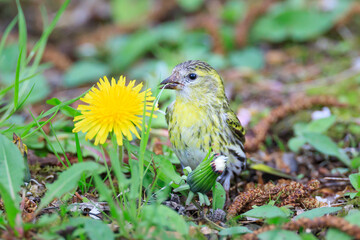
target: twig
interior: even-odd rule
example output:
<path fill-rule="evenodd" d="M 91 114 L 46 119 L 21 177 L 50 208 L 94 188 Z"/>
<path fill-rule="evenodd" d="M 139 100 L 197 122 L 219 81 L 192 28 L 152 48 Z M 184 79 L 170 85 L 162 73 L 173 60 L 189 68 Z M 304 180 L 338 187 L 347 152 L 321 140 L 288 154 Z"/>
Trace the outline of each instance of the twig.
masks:
<path fill-rule="evenodd" d="M 249 9 L 243 21 L 239 22 L 237 26 L 236 27 L 235 38 L 236 44 L 239 48 L 243 47 L 247 44 L 248 36 L 249 31 L 257 19 L 265 13 L 267 12 L 267 11 L 271 6 L 271 5 L 280 0 L 263 0 L 265 1 L 260 1 Z"/>
<path fill-rule="evenodd" d="M 198 209 L 200 212 L 202 218 L 208 222 L 211 227 L 217 230 L 221 230 L 225 229 L 209 219 L 204 212 L 203 208 L 193 199 L 192 202 Z"/>
<path fill-rule="evenodd" d="M 317 96 L 315 97 L 309 97 L 298 99 L 293 99 L 286 103 L 274 109 L 270 112 L 268 116 L 261 120 L 252 130 L 254 132 L 254 136 L 246 135 L 246 139 L 245 148 L 247 152 L 252 152 L 256 151 L 261 143 L 265 140 L 266 136 L 272 125 L 291 114 L 295 113 L 302 110 L 311 108 L 315 106 L 328 106 L 343 107 L 347 105 L 339 102 L 335 98 L 328 96 Z"/>

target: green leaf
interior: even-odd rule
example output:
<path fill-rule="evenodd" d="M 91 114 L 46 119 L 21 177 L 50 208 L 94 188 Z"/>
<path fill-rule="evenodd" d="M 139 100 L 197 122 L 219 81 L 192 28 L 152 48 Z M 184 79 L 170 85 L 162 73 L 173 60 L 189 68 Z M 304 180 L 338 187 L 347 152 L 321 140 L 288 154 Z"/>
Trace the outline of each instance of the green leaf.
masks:
<path fill-rule="evenodd" d="M 150 151 L 146 150 L 144 154 L 144 159 L 145 165 L 149 164 L 152 158 L 157 166 L 161 166 L 161 167 L 157 169 L 157 174 L 159 175 L 159 179 L 160 179 L 166 183 L 170 183 L 168 182 L 173 181 L 176 183 L 178 183 L 182 180 L 180 175 L 175 171 L 174 167 L 170 161 L 163 156 L 161 155 L 157 155 L 154 153 Z M 140 151 L 139 147 L 134 145 L 129 144 L 126 146 L 137 158 Z M 152 167 L 150 170 L 153 171 Z"/>
<path fill-rule="evenodd" d="M 327 231 L 325 239 L 328 240 L 351 240 L 354 238 L 345 233 L 337 229 L 334 229 L 332 228 Z"/>
<path fill-rule="evenodd" d="M 301 6 L 294 7 L 289 4 L 284 3 L 270 9 L 268 13 L 257 21 L 251 31 L 251 38 L 256 41 L 263 40 L 267 40 L 275 42 L 283 41 L 287 39 L 291 39 L 295 41 L 303 41 L 311 39 L 321 35 L 332 27 L 336 19 L 350 6 L 349 1 L 341 1 L 333 11 L 328 11 L 326 12 L 318 10 L 315 8 L 309 8 L 307 9 Z"/>
<path fill-rule="evenodd" d="M 232 227 L 224 229 L 219 232 L 219 235 L 222 236 L 234 235 L 241 234 L 251 233 L 253 232 L 246 227 L 242 226 L 235 226 L 237 227 Z"/>
<path fill-rule="evenodd" d="M 265 64 L 264 59 L 264 55 L 263 53 L 260 49 L 252 47 L 251 47 L 238 51 L 234 51 L 229 54 L 229 59 L 231 64 L 236 67 L 246 67 L 257 70 L 263 68 Z"/>
<path fill-rule="evenodd" d="M 90 61 L 79 61 L 72 65 L 70 69 L 65 73 L 64 78 L 64 85 L 67 87 L 73 87 L 88 83 L 93 83 L 97 82 L 99 78 L 103 78 L 102 77 L 107 75 L 110 71 L 109 67 L 106 65 L 100 62 Z"/>
<path fill-rule="evenodd" d="M 336 116 L 332 115 L 332 116 L 325 118 L 318 119 L 310 122 L 306 127 L 306 131 L 311 132 L 323 133 L 327 131 L 335 122 L 336 120 Z"/>
<path fill-rule="evenodd" d="M 0 192 L 1 200 L 2 198 L 4 204 L 4 208 L 6 213 L 9 224 L 12 228 L 19 225 L 20 224 L 16 222 L 17 217 L 19 219 L 21 219 L 19 205 L 19 200 L 15 201 L 14 200 L 10 194 L 10 193 L 6 187 L 0 182 Z M 1 212 L 0 210 L 0 215 L 2 215 Z"/>
<path fill-rule="evenodd" d="M 360 211 L 358 210 L 350 210 L 348 215 L 346 217 L 345 215 L 345 220 L 349 221 L 349 223 L 359 226 L 360 226 Z"/>
<path fill-rule="evenodd" d="M 271 167 L 267 165 L 260 163 L 256 164 L 251 164 L 250 167 L 252 169 L 260 171 L 271 174 L 273 175 L 282 177 L 291 179 L 293 178 L 292 176 L 285 173 L 277 169 Z"/>
<path fill-rule="evenodd" d="M 46 206 L 55 198 L 59 198 L 59 197 L 77 187 L 79 180 L 83 173 L 87 173 L 89 175 L 96 173 L 100 173 L 105 171 L 104 167 L 94 162 L 84 162 L 80 163 L 74 164 L 59 175 L 58 179 L 53 183 L 48 186 L 48 189 L 45 195 L 42 199 L 41 203 L 37 210 L 38 213 L 42 208 Z"/>
<path fill-rule="evenodd" d="M 258 238 L 261 240 L 301 240 L 300 236 L 299 236 L 295 233 L 287 230 L 277 229 L 275 230 L 273 230 L 262 233 L 258 235 Z"/>
<path fill-rule="evenodd" d="M 296 152 L 298 152 L 301 147 L 306 143 L 306 140 L 302 137 L 294 137 L 289 140 L 288 145 L 291 151 Z"/>
<path fill-rule="evenodd" d="M 262 205 L 264 206 L 257 207 L 242 214 L 244 216 L 265 219 L 275 218 L 277 217 L 281 217 L 285 218 L 288 217 L 288 214 L 287 214 L 278 207 L 269 205 Z"/>
<path fill-rule="evenodd" d="M 349 175 L 349 178 L 351 183 L 355 190 L 360 191 L 360 173 L 357 173 Z"/>
<path fill-rule="evenodd" d="M 153 225 L 158 226 L 159 229 L 167 229 L 171 231 L 175 231 L 183 235 L 187 235 L 189 232 L 189 227 L 182 216 L 181 216 L 173 210 L 163 205 L 159 205 L 153 204 L 155 205 L 146 205 L 141 209 L 140 216 L 142 221 L 146 222 L 151 226 Z"/>
<path fill-rule="evenodd" d="M 130 24 L 136 22 L 140 20 L 145 20 L 145 15 L 146 17 L 147 13 L 151 7 L 151 1 L 143 0 L 119 0 L 115 1 L 111 1 L 111 7 L 112 15 L 115 21 L 121 24 Z"/>
<path fill-rule="evenodd" d="M 304 212 L 296 216 L 295 219 L 304 218 L 314 219 L 314 218 L 323 216 L 326 214 L 334 213 L 341 210 L 343 208 L 339 207 L 323 207 L 321 208 L 317 208 L 307 211 Z"/>
<path fill-rule="evenodd" d="M 111 69 L 119 71 L 123 71 L 127 68 L 138 59 L 144 55 L 149 51 L 153 49 L 157 42 L 160 40 L 156 34 L 152 31 L 148 30 L 149 31 L 140 31 L 135 33 L 123 40 L 121 47 L 117 50 L 109 49 L 110 55 Z M 143 40 L 146 39 L 146 41 Z"/>
<path fill-rule="evenodd" d="M 226 197 L 226 193 L 222 185 L 218 182 L 216 182 L 213 189 L 213 196 L 212 207 L 214 210 L 219 209 L 223 209 L 224 205 L 225 205 Z"/>
<path fill-rule="evenodd" d="M 303 135 L 306 141 L 315 148 L 315 149 L 324 154 L 332 156 L 339 156 L 340 152 L 338 146 L 327 136 L 319 133 L 309 132 L 304 132 Z"/>
<path fill-rule="evenodd" d="M 325 135 L 319 133 L 315 133 L 305 132 L 307 133 L 303 133 L 303 135 L 307 142 L 315 148 L 315 149 L 324 154 L 337 157 L 347 166 L 351 166 L 351 164 L 349 158 L 343 153 L 341 151 L 336 144 L 330 138 Z"/>
<path fill-rule="evenodd" d="M 34 225 L 39 228 L 42 227 L 49 226 L 49 224 L 52 224 L 59 220 L 59 215 L 56 213 L 52 213 L 50 214 L 46 214 L 42 215 L 39 217 Z"/>
<path fill-rule="evenodd" d="M 19 54 L 18 59 L 16 70 L 15 76 L 14 89 L 14 109 L 16 110 L 17 108 L 19 96 L 19 92 L 20 78 L 20 71 L 21 67 L 22 51 L 24 49 L 21 49 Z"/>
<path fill-rule="evenodd" d="M 360 195 L 360 193 L 358 192 L 351 192 L 349 193 L 345 193 L 344 196 L 348 196 L 351 198 L 349 199 L 354 199 L 356 197 Z"/>
<path fill-rule="evenodd" d="M 301 239 L 304 240 L 318 240 L 318 238 L 316 238 L 313 234 L 309 233 L 303 233 L 305 232 L 301 233 L 300 232 Z"/>
<path fill-rule="evenodd" d="M 17 146 L 4 136 L 0 134 L 0 183 L 9 194 L 11 198 L 16 204 L 20 204 L 20 199 L 18 195 L 18 191 L 20 190 L 20 187 L 23 183 L 25 166 L 23 156 Z"/>
<path fill-rule="evenodd" d="M 6 28 L 2 35 L 0 43 L 0 64 L 2 59 L 1 60 L 2 50 L 3 50 L 8 36 L 10 32 L 11 32 L 18 20 L 18 19 L 17 15 L 10 23 Z"/>
<path fill-rule="evenodd" d="M 187 11 L 192 12 L 197 10 L 201 7 L 204 2 L 204 0 L 177 0 L 178 4 L 184 9 Z"/>
<path fill-rule="evenodd" d="M 246 6 L 245 2 L 236 0 L 229 0 L 231 1 L 226 1 L 223 7 L 222 11 L 221 16 L 223 19 L 229 21 L 227 22 L 235 23 L 243 18 L 245 13 L 246 13 L 246 9 L 247 5 Z"/>
<path fill-rule="evenodd" d="M 16 219 L 22 219 L 18 215 L 20 211 L 19 208 L 20 202 L 20 198 L 18 193 L 23 182 L 25 171 L 24 173 L 25 168 L 23 156 L 20 151 L 13 142 L 12 142 L 4 136 L 0 134 L 0 194 L 1 198 L 4 202 L 4 206 L 10 226 L 13 227 L 17 226 L 21 223 Z"/>
<path fill-rule="evenodd" d="M 353 169 L 355 169 L 359 167 L 360 167 L 360 157 L 356 157 L 351 160 L 351 165 Z"/>
<path fill-rule="evenodd" d="M 296 136 L 302 136 L 302 133 L 306 130 L 307 126 L 307 124 L 302 122 L 301 122 L 294 124 L 294 132 Z"/>
<path fill-rule="evenodd" d="M 109 226 L 100 220 L 89 219 L 86 219 L 85 223 L 84 221 L 84 228 L 89 238 L 92 240 L 104 239 L 109 240 L 115 239 L 115 236 L 113 232 L 109 227 Z"/>

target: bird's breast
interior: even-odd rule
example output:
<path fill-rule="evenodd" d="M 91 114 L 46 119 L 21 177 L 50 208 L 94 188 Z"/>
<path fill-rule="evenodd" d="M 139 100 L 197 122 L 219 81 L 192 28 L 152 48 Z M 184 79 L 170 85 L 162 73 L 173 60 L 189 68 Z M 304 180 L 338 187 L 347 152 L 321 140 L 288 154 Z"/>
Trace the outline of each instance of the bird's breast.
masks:
<path fill-rule="evenodd" d="M 202 107 L 195 104 L 186 104 L 175 102 L 173 106 L 169 121 L 169 132 L 170 140 L 180 161 L 182 162 L 183 166 L 190 165 L 198 165 L 205 157 L 211 147 L 214 150 L 220 149 L 221 145 L 218 135 L 221 134 L 223 124 L 221 122 L 220 114 L 215 112 L 207 107 Z"/>

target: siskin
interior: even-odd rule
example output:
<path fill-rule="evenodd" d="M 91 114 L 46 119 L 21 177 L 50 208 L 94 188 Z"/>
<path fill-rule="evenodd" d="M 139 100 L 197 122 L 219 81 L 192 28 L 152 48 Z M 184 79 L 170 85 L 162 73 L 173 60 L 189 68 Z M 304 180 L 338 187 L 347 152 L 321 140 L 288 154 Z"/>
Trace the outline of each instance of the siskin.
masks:
<path fill-rule="evenodd" d="M 223 156 L 227 157 L 226 168 L 220 178 L 226 191 L 230 189 L 230 181 L 234 175 L 238 175 L 246 165 L 246 156 L 244 150 L 245 132 L 234 112 L 230 109 L 229 102 L 225 94 L 223 82 L 217 71 L 205 62 L 192 60 L 184 62 L 175 66 L 170 77 L 161 82 L 165 89 L 171 89 L 176 90 L 176 100 L 166 109 L 166 118 L 168 126 L 170 140 L 173 146 L 174 151 L 181 162 L 183 168 L 188 166 L 193 170 L 204 160 L 208 153 L 210 148 L 214 152 Z"/>

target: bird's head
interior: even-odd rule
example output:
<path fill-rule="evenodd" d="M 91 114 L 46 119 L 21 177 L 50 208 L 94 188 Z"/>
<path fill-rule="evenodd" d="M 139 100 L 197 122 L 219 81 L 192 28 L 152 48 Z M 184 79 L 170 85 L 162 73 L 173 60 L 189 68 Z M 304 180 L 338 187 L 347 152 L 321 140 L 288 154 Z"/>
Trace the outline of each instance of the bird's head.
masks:
<path fill-rule="evenodd" d="M 174 67 L 171 75 L 160 83 L 166 89 L 171 89 L 176 90 L 179 96 L 190 99 L 194 100 L 198 98 L 224 96 L 224 88 L 223 83 L 221 78 L 214 68 L 213 68 L 208 64 L 204 62 L 196 60 L 192 60 L 181 63 Z"/>

